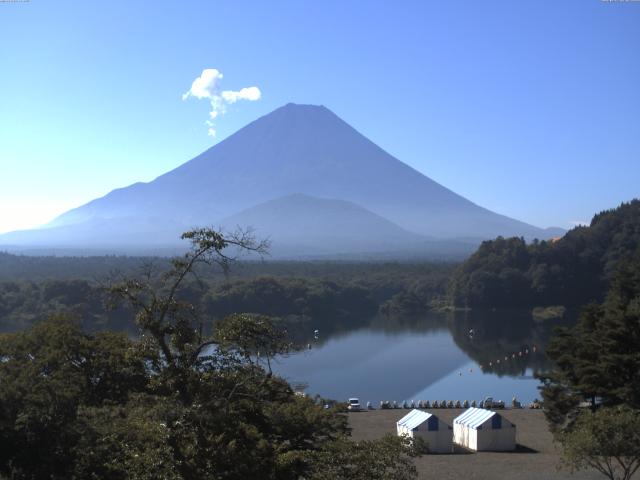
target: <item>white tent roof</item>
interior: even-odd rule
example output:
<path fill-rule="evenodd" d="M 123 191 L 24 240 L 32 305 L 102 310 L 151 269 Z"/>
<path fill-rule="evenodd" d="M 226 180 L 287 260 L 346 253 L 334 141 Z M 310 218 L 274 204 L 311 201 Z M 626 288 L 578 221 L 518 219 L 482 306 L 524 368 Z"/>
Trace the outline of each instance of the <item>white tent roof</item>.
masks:
<path fill-rule="evenodd" d="M 417 427 L 429 419 L 433 414 L 415 409 L 400 419 L 397 423 L 398 426 L 403 426 L 411 430 Z"/>
<path fill-rule="evenodd" d="M 487 421 L 495 415 L 499 415 L 497 413 L 489 410 L 477 408 L 470 408 L 454 419 L 454 424 L 460 424 L 465 426 L 469 428 L 476 429 Z"/>

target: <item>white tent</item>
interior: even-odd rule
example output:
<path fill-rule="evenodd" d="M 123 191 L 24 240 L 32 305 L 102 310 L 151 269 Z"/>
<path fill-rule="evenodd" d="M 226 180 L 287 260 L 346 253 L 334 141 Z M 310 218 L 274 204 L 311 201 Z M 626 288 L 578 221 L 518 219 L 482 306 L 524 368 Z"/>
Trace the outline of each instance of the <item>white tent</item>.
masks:
<path fill-rule="evenodd" d="M 470 408 L 454 419 L 453 426 L 453 441 L 457 444 L 469 449 L 479 451 L 506 451 L 515 450 L 516 446 L 516 426 L 496 412 L 478 408 Z"/>
<path fill-rule="evenodd" d="M 397 432 L 399 436 L 405 435 L 411 438 L 421 437 L 427 444 L 429 452 L 438 453 L 452 453 L 452 427 L 441 421 L 433 414 L 414 409 L 397 422 Z"/>

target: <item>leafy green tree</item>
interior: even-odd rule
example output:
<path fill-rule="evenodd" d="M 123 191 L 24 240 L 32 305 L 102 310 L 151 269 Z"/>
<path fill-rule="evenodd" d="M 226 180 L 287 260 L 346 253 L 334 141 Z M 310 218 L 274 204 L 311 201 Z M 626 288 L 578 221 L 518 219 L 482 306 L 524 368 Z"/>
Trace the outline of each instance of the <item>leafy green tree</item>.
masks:
<path fill-rule="evenodd" d="M 640 248 L 635 254 L 620 261 L 612 281 L 612 285 L 602 305 L 591 305 L 584 311 L 578 324 L 572 329 L 560 329 L 549 345 L 546 352 L 554 362 L 556 368 L 544 377 L 542 391 L 546 416 L 556 439 L 562 445 L 565 464 L 574 470 L 592 467 L 611 479 L 629 479 L 640 466 L 640 363 Z M 584 401 L 589 401 L 590 409 L 579 408 Z"/>
<path fill-rule="evenodd" d="M 345 439 L 331 443 L 315 454 L 314 467 L 309 477 L 310 480 L 333 480 L 338 479 L 361 480 L 412 480 L 417 474 L 417 470 L 411 459 L 423 452 L 423 444 L 414 443 L 406 437 L 393 436 L 388 434 L 380 440 L 353 442 Z"/>
<path fill-rule="evenodd" d="M 346 418 L 333 410 L 327 410 L 309 399 L 294 395 L 289 385 L 270 371 L 270 357 L 288 352 L 290 348 L 283 331 L 275 327 L 268 318 L 254 315 L 233 315 L 216 324 L 213 333 L 207 336 L 202 321 L 191 304 L 179 300 L 180 289 L 187 276 L 193 274 L 197 263 L 217 264 L 226 269 L 230 260 L 222 251 L 231 246 L 244 250 L 263 251 L 264 247 L 246 235 L 226 238 L 211 230 L 204 229 L 183 235 L 192 242 L 192 249 L 184 258 L 173 261 L 173 269 L 159 278 L 156 284 L 150 275 L 144 282 L 128 281 L 111 287 L 114 294 L 128 300 L 138 311 L 137 322 L 160 354 L 161 363 L 155 364 L 154 389 L 163 399 L 156 408 L 150 407 L 145 412 L 162 424 L 166 448 L 170 461 L 180 478 L 273 479 L 294 479 L 318 469 L 317 452 L 345 439 L 347 432 Z M 401 456 L 389 463 L 389 469 L 402 460 Z M 261 359 L 266 360 L 268 372 L 262 368 Z"/>
<path fill-rule="evenodd" d="M 124 334 L 101 333 L 94 336 L 83 333 L 77 323 L 66 317 L 54 317 L 25 332 L 0 336 L 0 444 L 0 471 L 15 478 L 67 478 L 78 457 L 74 447 L 83 434 L 77 411 L 84 406 L 98 407 L 107 404 L 123 403 L 132 392 L 145 392 L 148 380 L 144 359 Z M 15 472 L 22 472 L 20 477 Z"/>
<path fill-rule="evenodd" d="M 620 262 L 605 302 L 601 305 L 592 305 L 585 309 L 578 324 L 572 329 L 560 329 L 547 348 L 547 354 L 555 364 L 555 369 L 545 377 L 542 392 L 545 403 L 545 412 L 554 429 L 569 427 L 576 416 L 580 402 L 589 401 L 595 410 L 597 400 L 606 406 L 625 405 L 640 410 L 640 302 L 640 249 L 635 255 Z"/>
<path fill-rule="evenodd" d="M 598 471 L 611 480 L 630 480 L 640 466 L 640 410 L 625 407 L 600 408 L 597 412 L 584 411 L 580 414 L 574 426 L 570 431 L 563 433 L 560 437 L 563 448 L 563 461 L 573 472 L 588 468 L 592 468 Z"/>
<path fill-rule="evenodd" d="M 267 367 L 269 375 L 272 375 L 271 360 L 277 355 L 284 355 L 288 353 L 294 348 L 284 329 L 277 328 L 269 318 L 257 315 L 239 314 L 232 314 L 216 325 L 215 333 L 212 341 L 227 352 L 232 352 L 240 356 L 249 363 L 259 365 L 263 360 Z"/>
<path fill-rule="evenodd" d="M 0 337 L 0 474 L 15 479 L 167 479 L 174 480 L 258 478 L 268 480 L 298 480 L 304 478 L 340 478 L 341 472 L 358 471 L 370 472 L 369 478 L 412 478 L 415 472 L 408 460 L 414 450 L 396 440 L 363 443 L 357 452 L 349 441 L 346 416 L 334 408 L 326 409 L 314 400 L 294 394 L 287 382 L 271 373 L 269 363 L 272 356 L 289 352 L 290 346 L 283 332 L 269 318 L 253 315 L 233 315 L 210 328 L 191 301 L 187 278 L 194 275 L 198 264 L 217 264 L 225 270 L 233 259 L 225 249 L 263 251 L 264 246 L 245 234 L 226 237 L 210 229 L 200 229 L 182 235 L 193 243 L 187 255 L 172 261 L 172 269 L 158 273 L 148 268 L 142 278 L 124 280 L 109 287 L 113 302 L 124 299 L 135 309 L 141 338 L 134 340 L 115 334 L 86 334 L 69 318 L 52 319 L 24 332 Z M 348 459 L 349 471 L 326 460 L 347 449 L 355 454 Z M 323 472 L 335 472 L 338 477 L 322 477 Z"/>

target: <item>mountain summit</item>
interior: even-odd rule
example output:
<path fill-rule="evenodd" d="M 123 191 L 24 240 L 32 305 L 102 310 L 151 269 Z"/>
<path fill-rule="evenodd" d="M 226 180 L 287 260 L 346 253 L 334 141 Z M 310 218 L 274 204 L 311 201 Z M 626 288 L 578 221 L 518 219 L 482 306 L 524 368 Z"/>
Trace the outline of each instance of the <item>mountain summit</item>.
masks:
<path fill-rule="evenodd" d="M 385 232 L 394 231 L 396 246 L 399 232 L 404 232 L 408 241 L 415 242 L 417 236 L 440 239 L 461 238 L 492 238 L 498 235 L 547 238 L 550 232 L 487 210 L 451 191 L 390 155 L 323 106 L 288 104 L 251 123 L 188 162 L 148 183 L 139 183 L 117 190 L 62 215 L 42 229 L 13 233 L 0 237 L 0 244 L 78 246 L 99 239 L 105 245 L 173 242 L 180 230 L 197 225 L 217 225 L 225 219 L 262 204 L 258 211 L 269 217 L 265 209 L 279 209 L 283 204 L 272 200 L 298 194 L 319 199 L 339 200 L 357 206 L 351 213 L 368 217 L 368 223 L 363 220 L 360 224 L 374 225 L 373 219 L 386 222 Z M 300 218 L 302 209 L 308 208 L 306 215 L 313 219 L 317 207 L 324 213 L 317 215 L 317 228 L 330 232 L 340 228 L 327 213 L 328 204 L 306 199 L 291 219 Z M 296 225 L 278 221 L 279 230 L 296 229 Z M 371 231 L 362 231 L 362 241 L 370 235 Z M 282 232 L 257 232 L 277 236 Z M 287 209 L 296 197 L 288 197 Z M 381 244 L 389 243 L 381 237 Z"/>

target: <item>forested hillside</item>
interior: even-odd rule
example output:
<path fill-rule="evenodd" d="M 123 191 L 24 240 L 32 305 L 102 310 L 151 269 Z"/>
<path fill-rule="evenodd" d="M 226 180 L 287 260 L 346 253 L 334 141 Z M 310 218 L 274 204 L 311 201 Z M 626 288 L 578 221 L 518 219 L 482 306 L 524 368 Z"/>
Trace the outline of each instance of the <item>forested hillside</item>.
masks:
<path fill-rule="evenodd" d="M 548 356 L 555 363 L 554 371 L 543 375 L 544 385 L 542 392 L 545 403 L 545 414 L 555 430 L 565 428 L 575 415 L 581 401 L 592 401 L 598 397 L 603 405 L 610 407 L 624 405 L 636 409 L 640 409 L 640 357 L 638 353 L 640 349 L 640 248 L 634 254 L 625 256 L 612 273 L 610 285 L 603 303 L 590 305 L 584 309 L 577 324 L 571 328 L 557 330 L 547 349 Z"/>
<path fill-rule="evenodd" d="M 442 302 L 446 294 L 446 287 L 454 265 L 450 264 L 280 263 L 262 263 L 252 262 L 235 264 L 230 277 L 202 269 L 196 281 L 186 282 L 180 294 L 197 307 L 201 315 L 208 320 L 216 320 L 235 312 L 247 312 L 284 317 L 297 322 L 302 318 L 323 322 L 329 318 L 341 321 L 366 320 L 380 310 L 389 315 L 421 313 Z M 168 260 L 119 257 L 73 258 L 40 258 L 0 255 L 0 261 L 7 267 L 3 274 L 15 273 L 17 281 L 2 281 L 4 275 L 0 275 L 0 331 L 19 331 L 54 314 L 68 314 L 81 320 L 85 330 L 129 330 L 134 328 L 133 313 L 126 308 L 106 309 L 105 287 L 112 281 L 108 272 L 117 270 L 131 277 L 141 276 L 145 265 L 154 260 L 158 274 L 162 274 L 168 266 Z"/>
<path fill-rule="evenodd" d="M 459 267 L 453 275 L 449 291 L 450 299 L 456 306 L 481 307 L 547 306 L 554 305 L 579 306 L 594 301 L 602 300 L 618 260 L 624 256 L 633 253 L 640 247 L 640 200 L 635 199 L 612 210 L 604 211 L 594 216 L 589 226 L 575 228 L 556 241 L 535 241 L 528 244 L 521 238 L 504 238 L 483 242 L 478 251 Z"/>

